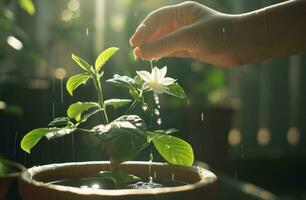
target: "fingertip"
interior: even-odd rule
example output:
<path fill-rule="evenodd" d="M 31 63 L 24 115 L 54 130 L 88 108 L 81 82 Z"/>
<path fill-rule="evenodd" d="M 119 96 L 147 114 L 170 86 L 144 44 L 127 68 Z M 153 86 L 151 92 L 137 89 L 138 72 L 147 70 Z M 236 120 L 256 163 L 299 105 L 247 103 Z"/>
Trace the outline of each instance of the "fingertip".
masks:
<path fill-rule="evenodd" d="M 146 25 L 144 24 L 140 24 L 137 28 L 135 32 L 130 39 L 130 42 L 131 46 L 139 46 L 141 43 L 141 41 L 140 41 L 145 29 Z"/>
<path fill-rule="evenodd" d="M 137 47 L 133 50 L 133 54 L 136 61 L 138 58 L 141 58 L 141 54 L 140 49 L 141 48 Z"/>

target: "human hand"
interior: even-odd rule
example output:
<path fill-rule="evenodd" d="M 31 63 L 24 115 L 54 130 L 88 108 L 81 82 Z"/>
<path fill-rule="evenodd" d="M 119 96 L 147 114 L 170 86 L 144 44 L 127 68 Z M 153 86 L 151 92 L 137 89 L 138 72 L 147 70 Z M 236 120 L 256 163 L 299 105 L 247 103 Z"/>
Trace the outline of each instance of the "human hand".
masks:
<path fill-rule="evenodd" d="M 147 60 L 157 59 L 163 57 L 189 57 L 204 62 L 219 66 L 236 66 L 240 64 L 235 52 L 231 37 L 234 32 L 227 31 L 234 28 L 237 17 L 223 14 L 200 4 L 195 2 L 188 1 L 177 5 L 164 7 L 154 11 L 147 16 L 139 26 L 130 40 L 131 45 L 135 46 L 134 53 L 135 58 L 141 58 Z"/>

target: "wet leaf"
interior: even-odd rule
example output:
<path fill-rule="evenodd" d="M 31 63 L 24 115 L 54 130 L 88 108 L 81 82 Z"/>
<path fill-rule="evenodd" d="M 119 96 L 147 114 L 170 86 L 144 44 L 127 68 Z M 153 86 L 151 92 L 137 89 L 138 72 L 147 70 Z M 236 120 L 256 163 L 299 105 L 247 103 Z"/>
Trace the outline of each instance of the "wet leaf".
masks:
<path fill-rule="evenodd" d="M 66 84 L 66 88 L 68 92 L 72 97 L 73 95 L 74 90 L 80 86 L 81 84 L 85 84 L 90 77 L 90 75 L 88 74 L 79 74 L 75 75 L 69 78 Z"/>
<path fill-rule="evenodd" d="M 185 165 L 189 166 L 193 164 L 194 160 L 194 157 L 193 150 L 190 144 L 180 138 L 169 135 L 160 134 L 156 136 L 158 137 L 152 137 L 152 140 L 154 145 L 161 156 L 167 161 L 172 164 L 179 165 Z"/>
<path fill-rule="evenodd" d="M 35 7 L 32 1 L 33 0 L 19 0 L 19 6 L 24 10 L 30 15 L 34 15 L 35 13 Z"/>
<path fill-rule="evenodd" d="M 67 115 L 69 118 L 76 119 L 76 121 L 79 121 L 83 112 L 88 110 L 88 109 L 96 107 L 97 108 L 99 108 L 99 104 L 94 102 L 76 102 L 78 103 L 71 104 L 67 110 Z"/>
<path fill-rule="evenodd" d="M 31 149 L 38 143 L 40 139 L 48 134 L 48 138 L 54 137 L 55 136 L 59 137 L 64 135 L 69 134 L 76 130 L 76 128 L 39 128 L 31 131 L 24 136 L 21 142 L 21 148 L 28 153 L 30 153 Z"/>
<path fill-rule="evenodd" d="M 109 124 L 105 125 L 100 125 L 93 128 L 92 131 L 94 131 L 96 136 L 101 140 L 102 147 L 107 154 L 116 162 L 120 164 L 122 162 L 134 159 L 138 154 L 147 144 L 147 137 L 144 130 L 146 128 L 144 122 L 140 117 L 133 115 L 125 115 L 115 120 Z"/>
<path fill-rule="evenodd" d="M 115 47 L 111 47 L 107 49 L 102 52 L 97 58 L 95 62 L 95 67 L 96 71 L 99 71 L 110 58 L 120 49 Z"/>
<path fill-rule="evenodd" d="M 72 55 L 72 59 L 77 63 L 79 67 L 88 72 L 91 72 L 91 67 L 86 61 L 79 57 L 73 54 Z"/>
<path fill-rule="evenodd" d="M 184 90 L 178 83 L 175 83 L 171 84 L 165 92 L 166 94 L 174 96 L 180 98 L 186 98 L 186 95 Z"/>
<path fill-rule="evenodd" d="M 112 79 L 108 79 L 106 82 L 110 83 L 116 86 L 123 87 L 130 89 L 137 89 L 137 88 L 135 80 L 130 77 L 126 76 L 122 76 L 117 74 L 115 74 Z"/>
<path fill-rule="evenodd" d="M 111 99 L 104 101 L 105 106 L 113 106 L 116 110 L 116 108 L 124 106 L 130 103 L 132 100 L 128 99 Z"/>
<path fill-rule="evenodd" d="M 69 121 L 71 120 L 67 117 L 59 117 L 54 119 L 49 123 L 48 127 L 49 126 L 58 127 L 65 127 L 73 123 Z"/>

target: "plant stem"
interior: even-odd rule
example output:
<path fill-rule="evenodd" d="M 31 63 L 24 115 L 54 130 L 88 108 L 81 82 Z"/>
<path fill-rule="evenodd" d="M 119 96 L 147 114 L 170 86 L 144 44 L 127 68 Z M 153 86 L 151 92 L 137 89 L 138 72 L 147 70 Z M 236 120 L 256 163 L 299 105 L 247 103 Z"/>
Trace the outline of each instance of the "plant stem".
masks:
<path fill-rule="evenodd" d="M 102 89 L 98 72 L 96 72 L 94 79 L 94 83 L 98 94 L 99 104 L 103 111 L 105 122 L 107 125 L 109 122 L 107 114 L 106 109 L 106 108 L 104 104 L 103 95 Z"/>
<path fill-rule="evenodd" d="M 134 108 L 136 105 L 137 101 L 135 99 L 133 102 L 126 112 L 127 115 L 132 109 L 134 109 Z"/>
<path fill-rule="evenodd" d="M 77 128 L 78 131 L 84 133 L 93 133 L 93 131 L 81 128 Z"/>

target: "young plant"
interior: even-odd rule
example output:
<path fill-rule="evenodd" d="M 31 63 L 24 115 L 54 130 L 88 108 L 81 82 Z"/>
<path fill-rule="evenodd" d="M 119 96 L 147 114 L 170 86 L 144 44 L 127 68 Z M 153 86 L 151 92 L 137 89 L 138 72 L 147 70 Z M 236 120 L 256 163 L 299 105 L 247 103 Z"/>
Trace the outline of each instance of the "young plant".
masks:
<path fill-rule="evenodd" d="M 85 133 L 94 135 L 100 140 L 103 149 L 110 158 L 111 166 L 111 172 L 104 172 L 100 176 L 111 178 L 115 183 L 118 186 L 137 179 L 133 176 L 119 171 L 120 163 L 134 159 L 140 152 L 152 142 L 156 149 L 165 160 L 174 165 L 192 165 L 194 160 L 192 147 L 185 141 L 170 134 L 178 131 L 174 129 L 162 130 L 149 130 L 145 122 L 140 116 L 129 114 L 122 115 L 111 121 L 108 116 L 107 111 L 110 106 L 115 108 L 130 105 L 126 113 L 131 113 L 137 104 L 145 104 L 144 93 L 152 91 L 155 99 L 163 93 L 180 98 L 185 98 L 185 93 L 181 86 L 173 79 L 165 76 L 167 72 L 167 67 L 160 69 L 154 67 L 151 73 L 146 71 L 137 71 L 137 75 L 133 78 L 116 74 L 110 79 L 105 82 L 126 89 L 130 92 L 131 99 L 105 99 L 102 88 L 103 68 L 104 64 L 120 49 L 113 47 L 105 50 L 97 57 L 94 66 L 91 65 L 76 55 L 72 55 L 72 58 L 84 72 L 76 75 L 69 78 L 66 85 L 67 90 L 71 96 L 80 85 L 85 84 L 90 80 L 92 81 L 97 93 L 98 102 L 77 102 L 70 105 L 67 110 L 67 117 L 56 118 L 49 123 L 48 127 L 35 129 L 26 134 L 21 142 L 21 148 L 28 153 L 37 143 L 44 136 L 49 139 L 59 137 L 76 132 Z M 100 112 L 103 117 L 103 122 L 95 127 L 85 128 L 81 125 L 89 119 Z"/>

